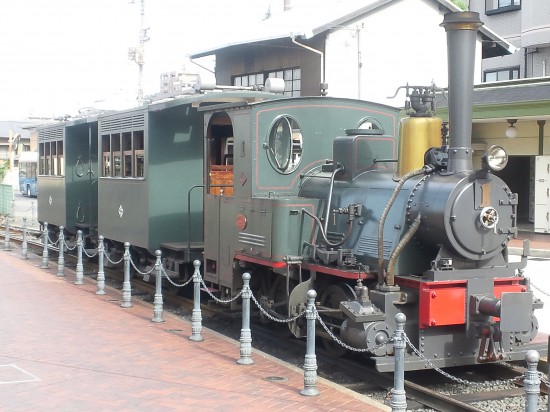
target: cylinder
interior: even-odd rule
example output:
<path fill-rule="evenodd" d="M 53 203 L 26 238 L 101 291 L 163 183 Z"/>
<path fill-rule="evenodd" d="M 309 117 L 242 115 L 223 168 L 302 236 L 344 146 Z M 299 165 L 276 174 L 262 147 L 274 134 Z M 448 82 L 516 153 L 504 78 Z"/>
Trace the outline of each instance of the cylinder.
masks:
<path fill-rule="evenodd" d="M 471 133 L 472 127 L 473 87 L 474 77 L 475 57 L 477 30 L 483 25 L 477 12 L 455 12 L 445 14 L 442 25 L 447 33 L 448 69 L 449 120 L 450 142 L 447 172 L 466 171 L 472 171 Z"/>
<path fill-rule="evenodd" d="M 441 147 L 441 136 L 442 120 L 437 117 L 426 116 L 424 117 L 409 117 L 401 120 L 400 131 L 400 138 L 398 158 L 399 159 L 398 168 L 398 178 L 414 170 L 421 169 L 424 165 L 424 155 L 427 150 L 433 147 Z"/>

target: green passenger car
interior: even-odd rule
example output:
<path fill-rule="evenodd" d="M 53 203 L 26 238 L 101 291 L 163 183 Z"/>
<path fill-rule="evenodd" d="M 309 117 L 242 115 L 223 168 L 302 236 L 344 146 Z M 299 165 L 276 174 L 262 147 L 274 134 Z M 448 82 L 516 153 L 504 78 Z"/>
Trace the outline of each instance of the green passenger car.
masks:
<path fill-rule="evenodd" d="M 189 263 L 196 257 L 202 256 L 203 238 L 203 164 L 204 116 L 201 111 L 203 107 L 215 103 L 234 104 L 242 101 L 274 98 L 274 94 L 260 93 L 229 92 L 194 95 L 99 117 L 98 156 L 100 160 L 99 181 L 99 233 L 109 240 L 110 246 L 120 249 L 123 242 L 129 242 L 136 251 L 152 254 L 158 249 L 163 249 L 163 257 L 169 258 L 172 252 L 179 258 L 166 260 L 167 269 L 179 273 L 183 271 L 178 265 L 183 261 Z"/>
<path fill-rule="evenodd" d="M 39 164 L 37 180 L 39 193 L 38 200 L 39 221 L 48 223 L 54 232 L 62 225 L 69 235 L 75 235 L 78 230 L 82 230 L 85 235 L 94 235 L 97 228 L 97 177 L 98 173 L 97 150 L 97 118 L 91 117 L 38 128 L 39 150 Z"/>

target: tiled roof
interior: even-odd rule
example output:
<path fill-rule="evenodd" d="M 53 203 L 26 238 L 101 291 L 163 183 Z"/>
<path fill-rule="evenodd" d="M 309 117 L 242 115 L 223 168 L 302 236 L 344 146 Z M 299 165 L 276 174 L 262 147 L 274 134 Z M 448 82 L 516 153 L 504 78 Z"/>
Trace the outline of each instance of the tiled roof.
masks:
<path fill-rule="evenodd" d="M 30 138 L 30 131 L 25 128 L 31 127 L 36 124 L 31 122 L 11 121 L 0 121 L 0 137 L 9 137 L 10 129 L 14 134 L 19 133 L 24 138 Z"/>
<path fill-rule="evenodd" d="M 512 104 L 519 103 L 532 103 L 550 100 L 550 78 L 531 78 L 529 79 L 523 79 L 514 81 L 482 84 L 474 87 L 473 104 L 479 106 L 508 103 Z M 436 98 L 436 106 L 441 108 L 449 106 L 446 98 L 440 94 Z"/>

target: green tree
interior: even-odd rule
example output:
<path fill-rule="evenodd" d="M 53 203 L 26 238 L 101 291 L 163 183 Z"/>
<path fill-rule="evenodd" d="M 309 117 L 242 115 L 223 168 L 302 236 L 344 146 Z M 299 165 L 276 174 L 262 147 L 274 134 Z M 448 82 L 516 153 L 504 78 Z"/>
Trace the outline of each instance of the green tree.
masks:
<path fill-rule="evenodd" d="M 452 2 L 462 10 L 464 10 L 462 11 L 468 10 L 468 0 L 452 0 Z"/>
<path fill-rule="evenodd" d="M 9 161 L 7 160 L 2 161 L 4 162 L 0 161 L 0 182 L 2 182 L 5 175 L 9 167 Z"/>

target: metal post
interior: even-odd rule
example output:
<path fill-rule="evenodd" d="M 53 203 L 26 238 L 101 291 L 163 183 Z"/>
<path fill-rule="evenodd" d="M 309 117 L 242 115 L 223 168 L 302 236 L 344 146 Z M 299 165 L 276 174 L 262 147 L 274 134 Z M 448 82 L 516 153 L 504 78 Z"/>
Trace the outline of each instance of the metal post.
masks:
<path fill-rule="evenodd" d="M 22 251 L 22 258 L 24 259 L 28 259 L 28 252 L 27 233 L 27 228 L 26 217 L 23 217 L 23 233 L 22 248 L 21 253 Z"/>
<path fill-rule="evenodd" d="M 61 277 L 65 276 L 64 271 L 65 262 L 64 261 L 64 231 L 63 233 L 64 227 L 60 225 L 59 230 L 59 235 L 58 242 L 59 246 L 58 263 L 58 269 L 57 276 Z"/>
<path fill-rule="evenodd" d="M 307 293 L 307 297 L 308 301 L 306 310 L 307 330 L 307 342 L 305 359 L 304 364 L 304 389 L 300 391 L 300 394 L 306 396 L 316 396 L 320 394 L 316 387 L 317 375 L 317 364 L 315 350 L 315 324 L 317 316 L 317 312 L 315 306 L 315 299 L 317 295 L 316 290 L 309 290 Z"/>
<path fill-rule="evenodd" d="M 49 262 L 48 257 L 49 259 L 48 250 L 48 223 L 46 222 L 44 223 L 43 236 L 43 242 L 44 246 L 43 248 L 42 263 L 41 268 L 46 269 L 48 269 L 49 265 Z"/>
<path fill-rule="evenodd" d="M 199 270 L 201 263 L 198 259 L 193 262 L 194 268 L 193 280 L 194 290 L 194 304 L 192 312 L 191 320 L 192 324 L 192 334 L 188 339 L 196 342 L 205 340 L 201 334 L 202 328 L 202 319 L 200 305 L 200 287 L 201 281 L 200 274 L 200 270 Z"/>
<path fill-rule="evenodd" d="M 100 235 L 98 238 L 98 263 L 99 269 L 98 267 L 97 282 L 97 288 L 96 295 L 104 295 L 105 293 L 104 288 L 105 284 L 104 267 L 104 237 Z"/>
<path fill-rule="evenodd" d="M 154 298 L 154 303 L 153 307 L 154 311 L 154 316 L 151 322 L 158 322 L 156 323 L 165 322 L 162 316 L 163 312 L 163 307 L 162 284 L 162 268 L 161 257 L 162 253 L 160 250 L 156 250 L 155 254 L 156 256 L 155 271 L 156 269 L 156 292 Z"/>
<path fill-rule="evenodd" d="M 537 412 L 538 406 L 538 396 L 540 392 L 540 380 L 537 366 L 540 359 L 540 356 L 538 352 L 534 350 L 529 350 L 526 354 L 527 369 L 524 375 L 524 386 L 526 394 L 525 409 L 526 412 Z"/>
<path fill-rule="evenodd" d="M 10 234 L 9 217 L 6 216 L 5 221 L 5 228 L 6 226 L 5 235 L 4 246 L 4 250 L 8 251 L 11 250 L 10 245 Z"/>
<path fill-rule="evenodd" d="M 122 293 L 123 301 L 121 307 L 125 308 L 129 308 L 133 306 L 131 302 L 131 295 L 130 272 L 130 251 L 129 253 L 130 243 L 125 241 L 124 246 L 125 249 L 123 259 L 124 257 L 124 277 Z"/>
<path fill-rule="evenodd" d="M 76 285 L 82 285 L 84 284 L 83 279 L 83 267 L 82 258 L 83 248 L 82 231 L 78 229 L 77 234 L 77 256 L 76 275 L 76 279 L 74 283 Z"/>
<path fill-rule="evenodd" d="M 404 358 L 406 346 L 404 327 L 406 320 L 406 316 L 402 313 L 395 314 L 396 329 L 394 336 L 394 360 L 395 364 L 394 369 L 394 386 L 390 403 L 393 412 L 405 412 L 407 407 L 406 394 L 404 387 Z"/>
<path fill-rule="evenodd" d="M 35 219 L 35 215 L 34 202 L 31 202 L 31 227 L 34 223 Z"/>
<path fill-rule="evenodd" d="M 252 341 L 250 325 L 250 306 L 251 292 L 249 284 L 251 277 L 250 273 L 244 273 L 242 276 L 243 281 L 242 302 L 242 326 L 240 338 L 240 358 L 236 363 L 243 365 L 253 364 L 254 362 L 251 357 L 252 349 L 251 343 Z"/>

